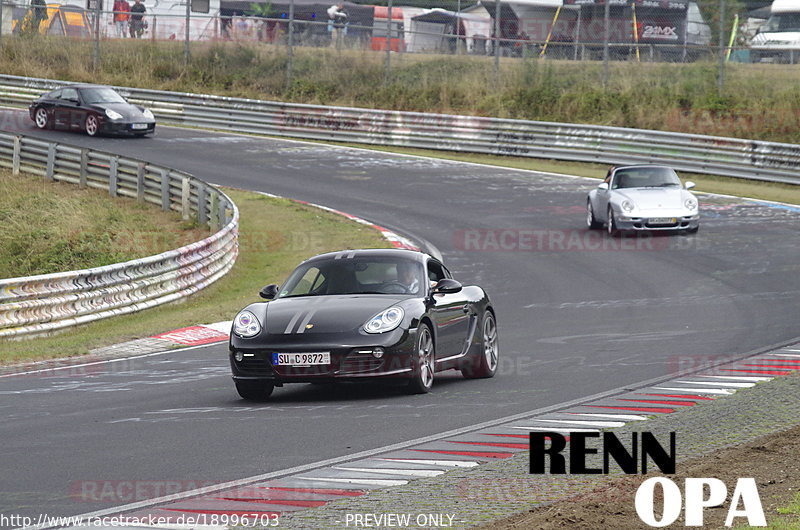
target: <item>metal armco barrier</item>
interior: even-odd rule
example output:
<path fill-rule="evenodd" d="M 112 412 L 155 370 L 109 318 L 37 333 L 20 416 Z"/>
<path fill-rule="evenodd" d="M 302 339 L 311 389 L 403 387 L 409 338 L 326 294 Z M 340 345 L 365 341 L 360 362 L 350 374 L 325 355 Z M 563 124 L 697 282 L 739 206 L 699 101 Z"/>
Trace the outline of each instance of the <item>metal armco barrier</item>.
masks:
<path fill-rule="evenodd" d="M 800 145 L 624 128 L 408 112 L 389 111 L 283 103 L 217 96 L 117 87 L 133 101 L 149 107 L 161 122 L 229 131 L 298 138 L 503 155 L 613 164 L 630 163 L 666 164 L 683 171 L 776 182 L 800 184 Z M 68 83 L 59 81 L 0 75 L 0 104 L 23 106 L 45 91 Z"/>
<path fill-rule="evenodd" d="M 227 273 L 233 265 L 238 253 L 238 208 L 225 194 L 190 175 L 169 168 L 94 150 L 78 148 L 0 132 L 0 167 L 10 168 L 14 174 L 24 172 L 39 175 L 44 178 L 107 190 L 111 196 L 124 196 L 159 205 L 162 209 L 181 212 L 184 219 L 194 219 L 216 231 L 213 235 L 184 247 L 141 259 L 84 270 L 0 280 L 0 339 L 45 333 L 121 314 L 129 313 L 181 299 L 206 287 Z"/>

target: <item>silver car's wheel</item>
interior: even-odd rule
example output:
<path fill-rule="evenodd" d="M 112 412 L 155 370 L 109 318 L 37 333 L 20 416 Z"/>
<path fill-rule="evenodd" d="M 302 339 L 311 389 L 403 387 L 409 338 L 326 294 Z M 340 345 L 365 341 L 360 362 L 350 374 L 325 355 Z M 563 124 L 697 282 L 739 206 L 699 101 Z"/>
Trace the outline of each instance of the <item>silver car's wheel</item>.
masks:
<path fill-rule="evenodd" d="M 93 115 L 89 115 L 86 119 L 85 124 L 85 129 L 86 133 L 90 136 L 96 136 L 99 130 L 99 122 L 97 116 Z"/>
<path fill-rule="evenodd" d="M 496 373 L 499 362 L 499 343 L 496 322 L 493 314 L 487 310 L 484 315 L 482 330 L 482 350 L 476 358 L 474 365 L 462 365 L 461 371 L 465 378 L 486 378 L 493 377 Z"/>
<path fill-rule="evenodd" d="M 36 110 L 35 115 L 35 123 L 38 128 L 44 129 L 48 126 L 49 122 L 49 118 L 46 109 L 41 107 Z"/>
<path fill-rule="evenodd" d="M 433 385 L 435 366 L 435 349 L 432 334 L 430 329 L 426 324 L 422 324 L 419 328 L 415 350 L 415 355 L 412 378 L 408 386 L 409 392 L 420 394 L 429 392 Z"/>
<path fill-rule="evenodd" d="M 614 216 L 613 209 L 609 206 L 607 217 L 607 229 L 609 236 L 614 236 L 618 234 L 618 230 Z"/>
<path fill-rule="evenodd" d="M 596 229 L 601 227 L 602 223 L 598 222 L 595 217 L 591 200 L 587 200 L 587 225 L 589 229 Z"/>

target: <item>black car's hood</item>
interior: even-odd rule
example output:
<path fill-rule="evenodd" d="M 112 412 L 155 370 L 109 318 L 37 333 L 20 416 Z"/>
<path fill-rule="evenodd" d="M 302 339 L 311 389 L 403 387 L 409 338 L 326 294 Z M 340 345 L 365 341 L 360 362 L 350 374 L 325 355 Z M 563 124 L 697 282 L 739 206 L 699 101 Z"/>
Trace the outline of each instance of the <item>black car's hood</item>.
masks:
<path fill-rule="evenodd" d="M 381 311 L 399 303 L 410 297 L 401 295 L 338 295 L 336 296 L 313 296 L 278 299 L 264 304 L 266 312 L 265 316 L 267 333 L 277 335 L 302 333 L 306 334 L 348 332 L 355 331 L 370 318 Z"/>
<path fill-rule="evenodd" d="M 146 118 L 141 109 L 131 103 L 101 103 L 93 103 L 91 107 L 97 110 L 102 111 L 109 109 L 119 113 L 123 116 L 123 119 L 127 120 L 144 122 L 153 121 L 150 119 Z"/>

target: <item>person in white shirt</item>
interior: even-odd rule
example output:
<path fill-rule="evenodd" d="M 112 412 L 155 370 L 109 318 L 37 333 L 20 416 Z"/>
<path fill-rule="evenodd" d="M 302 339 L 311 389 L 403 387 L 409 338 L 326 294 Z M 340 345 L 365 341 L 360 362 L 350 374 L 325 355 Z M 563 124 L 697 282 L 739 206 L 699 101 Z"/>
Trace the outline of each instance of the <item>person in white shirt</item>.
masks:
<path fill-rule="evenodd" d="M 344 4 L 340 2 L 331 6 L 327 11 L 328 17 L 328 30 L 331 35 L 331 47 L 340 48 L 343 29 L 347 20 L 348 15 L 343 10 Z"/>

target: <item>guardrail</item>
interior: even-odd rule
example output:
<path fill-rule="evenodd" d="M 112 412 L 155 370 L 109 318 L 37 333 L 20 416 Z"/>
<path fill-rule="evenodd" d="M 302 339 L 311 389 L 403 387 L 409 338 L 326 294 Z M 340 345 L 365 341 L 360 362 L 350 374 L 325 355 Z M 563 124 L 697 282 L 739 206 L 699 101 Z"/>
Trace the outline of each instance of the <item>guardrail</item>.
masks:
<path fill-rule="evenodd" d="M 515 156 L 613 164 L 634 163 L 666 164 L 683 171 L 776 182 L 800 184 L 800 145 L 625 128 L 409 112 L 389 111 L 284 103 L 228 97 L 118 87 L 121 92 L 137 103 L 148 106 L 162 123 L 218 129 L 226 131 L 298 138 Z M 68 83 L 60 81 L 0 75 L 0 104 L 23 106 L 45 91 Z"/>
<path fill-rule="evenodd" d="M 0 166 L 10 168 L 14 174 L 24 172 L 39 175 L 46 179 L 69 182 L 80 186 L 108 190 L 111 197 L 124 196 L 159 205 L 162 209 L 181 212 L 184 219 L 195 218 L 200 225 L 209 226 L 215 233 L 202 240 L 171 251 L 132 261 L 84 270 L 0 280 L 0 339 L 45 333 L 121 314 L 129 313 L 181 299 L 202 289 L 227 273 L 233 265 L 238 253 L 238 208 L 225 194 L 188 174 L 165 167 L 86 148 L 78 148 L 7 133 L 0 133 Z"/>

